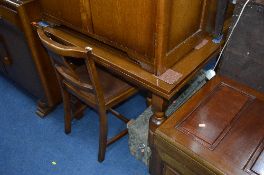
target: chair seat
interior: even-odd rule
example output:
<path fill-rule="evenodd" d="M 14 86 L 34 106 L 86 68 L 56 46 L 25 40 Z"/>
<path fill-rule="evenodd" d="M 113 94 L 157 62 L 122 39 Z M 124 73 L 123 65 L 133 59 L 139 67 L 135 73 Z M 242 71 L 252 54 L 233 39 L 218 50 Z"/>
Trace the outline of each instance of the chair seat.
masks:
<path fill-rule="evenodd" d="M 116 77 L 112 75 L 108 72 L 100 68 L 97 68 L 98 76 L 99 79 L 101 84 L 104 95 L 104 97 L 107 108 L 110 108 L 115 105 L 119 103 L 124 96 L 129 96 L 137 91 L 137 89 L 131 86 L 125 82 Z M 96 102 L 94 94 L 71 85 L 70 83 L 64 82 L 67 87 L 74 95 L 78 97 L 85 102 L 93 106 L 96 106 Z M 85 65 L 81 66 L 76 69 L 76 72 L 80 78 L 81 83 L 91 84 L 91 80 L 90 79 L 88 75 L 87 77 L 87 70 Z M 120 101 L 117 99 L 120 98 Z"/>

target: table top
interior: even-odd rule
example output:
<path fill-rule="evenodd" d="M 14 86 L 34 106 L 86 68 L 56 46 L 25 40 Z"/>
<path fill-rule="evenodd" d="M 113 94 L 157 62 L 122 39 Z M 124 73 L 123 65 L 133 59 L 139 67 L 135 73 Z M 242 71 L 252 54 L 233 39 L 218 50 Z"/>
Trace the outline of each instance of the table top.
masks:
<path fill-rule="evenodd" d="M 129 81 L 152 92 L 153 93 L 162 97 L 169 100 L 172 96 L 180 90 L 207 62 L 213 55 L 219 52 L 220 46 L 221 45 L 213 43 L 211 37 L 205 38 L 209 41 L 201 48 L 196 50 L 195 49 L 191 52 L 185 57 L 175 64 L 171 69 L 183 75 L 178 81 L 173 84 L 169 84 L 161 80 L 153 74 L 143 69 L 137 64 L 130 59 L 127 54 L 117 49 L 111 47 L 98 41 L 86 36 L 80 34 L 73 31 L 67 30 L 62 27 L 47 27 L 43 29 L 49 33 L 61 39 L 74 45 L 79 46 L 84 48 L 89 47 L 93 48 L 93 53 L 96 62 L 108 68 L 115 73 L 123 77 Z"/>

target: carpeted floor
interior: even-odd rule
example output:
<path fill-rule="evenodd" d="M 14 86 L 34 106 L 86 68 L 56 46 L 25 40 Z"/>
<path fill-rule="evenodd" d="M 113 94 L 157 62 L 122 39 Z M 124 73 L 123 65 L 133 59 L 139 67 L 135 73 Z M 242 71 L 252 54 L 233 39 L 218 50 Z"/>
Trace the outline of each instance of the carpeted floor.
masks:
<path fill-rule="evenodd" d="M 64 134 L 63 112 L 63 105 L 59 105 L 46 119 L 41 119 L 35 115 L 36 104 L 36 100 L 7 80 L 0 75 L 0 168 L 0 175 L 144 175 L 148 174 L 148 169 L 140 162 L 130 155 L 128 147 L 128 138 L 127 136 L 108 148 L 105 161 L 101 164 L 97 162 L 98 138 L 98 118 L 96 113 L 92 110 L 88 109 L 84 118 L 79 121 L 73 121 L 72 132 L 69 136 Z M 117 110 L 130 118 L 134 118 L 144 111 L 146 107 L 144 97 L 140 95 L 136 95 L 128 101 L 119 106 Z M 124 127 L 123 123 L 114 118 L 109 113 L 110 133 L 108 134 L 112 135 Z"/>

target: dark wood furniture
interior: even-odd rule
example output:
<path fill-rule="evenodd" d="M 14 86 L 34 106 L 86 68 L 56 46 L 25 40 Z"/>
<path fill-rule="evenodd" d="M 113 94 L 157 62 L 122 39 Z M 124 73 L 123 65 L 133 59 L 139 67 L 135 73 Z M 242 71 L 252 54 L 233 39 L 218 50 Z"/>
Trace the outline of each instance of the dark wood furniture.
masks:
<path fill-rule="evenodd" d="M 246 86 L 221 76 L 217 76 L 212 80 L 189 101 L 161 126 L 156 131 L 154 142 L 158 157 L 160 161 L 156 169 L 152 174 L 173 175 L 222 175 L 226 174 L 231 175 L 262 175 L 264 171 L 264 95 Z"/>
<path fill-rule="evenodd" d="M 61 98 L 57 81 L 49 58 L 42 46 L 36 34 L 32 31 L 31 22 L 39 19 L 40 15 L 40 10 L 37 1 L 29 0 L 1 0 L 0 3 L 0 73 L 13 81 L 32 95 L 38 98 L 37 114 L 42 117 L 44 116 L 60 102 Z"/>
<path fill-rule="evenodd" d="M 73 0 L 40 0 L 43 13 L 43 20 L 52 22 L 57 25 L 63 25 L 92 37 L 126 52 L 132 60 L 136 62 L 144 69 L 157 75 L 164 73 L 167 69 L 171 67 L 196 47 L 203 39 L 216 33 L 222 32 L 222 28 L 225 15 L 225 7 L 227 3 L 221 4 L 222 0 L 218 2 L 217 0 L 195 0 L 191 1 L 181 0 L 158 0 L 156 1 L 150 0 L 82 0 L 77 2 Z"/>
<path fill-rule="evenodd" d="M 108 140 L 107 139 L 108 128 L 107 111 L 111 112 L 123 122 L 127 123 L 129 120 L 116 111 L 112 109 L 112 107 L 125 100 L 136 93 L 137 89 L 131 86 L 125 82 L 104 70 L 97 67 L 94 61 L 96 58 L 92 53 L 92 48 L 88 47 L 82 48 L 62 41 L 48 33 L 46 33 L 41 29 L 37 30 L 40 39 L 46 48 L 56 54 L 58 54 L 53 56 L 53 63 L 57 73 L 57 77 L 60 83 L 63 99 L 65 115 L 65 131 L 67 134 L 71 132 L 71 118 L 73 112 L 71 106 L 71 96 L 77 97 L 80 100 L 89 106 L 97 110 L 99 114 L 100 126 L 99 151 L 98 161 L 102 162 L 105 157 L 106 147 L 113 143 L 122 137 L 127 134 L 127 128 L 114 137 Z M 74 62 L 70 61 L 74 59 L 84 60 L 84 65 L 74 66 Z"/>
<path fill-rule="evenodd" d="M 263 76 L 264 78 L 263 49 L 264 27 L 263 22 L 264 0 L 256 0 L 249 3 L 238 25 L 224 54 L 219 71 L 219 75 L 212 80 L 204 87 L 170 118 L 160 127 L 155 131 L 154 141 L 153 156 L 156 160 L 152 166 L 156 168 L 150 173 L 153 175 L 176 175 L 180 174 L 187 175 L 198 174 L 205 175 L 214 174 L 221 175 L 225 174 L 232 175 L 262 175 L 264 172 L 264 110 L 264 85 Z M 240 1 L 235 10 L 235 15 L 239 13 L 245 1 Z M 233 16 L 236 21 L 237 15 Z"/>

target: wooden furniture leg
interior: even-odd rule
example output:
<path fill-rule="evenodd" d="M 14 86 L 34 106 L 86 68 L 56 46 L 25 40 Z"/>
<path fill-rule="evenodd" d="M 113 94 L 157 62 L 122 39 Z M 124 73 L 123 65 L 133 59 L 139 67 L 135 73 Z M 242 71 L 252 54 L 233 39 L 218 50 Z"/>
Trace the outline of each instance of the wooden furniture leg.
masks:
<path fill-rule="evenodd" d="M 167 103 L 169 103 L 165 99 L 154 94 L 152 96 L 152 109 L 154 113 L 150 120 L 150 126 L 149 130 L 154 132 L 158 126 L 160 126 L 166 119 L 165 115 L 165 111 L 167 107 Z"/>
<path fill-rule="evenodd" d="M 39 101 L 38 99 L 36 113 L 40 118 L 43 118 L 51 112 L 55 107 L 56 106 L 49 106 L 48 102 L 46 100 L 42 99 L 40 99 Z"/>
<path fill-rule="evenodd" d="M 152 94 L 149 92 L 147 92 L 146 103 L 146 104 L 148 107 L 152 105 Z"/>
<path fill-rule="evenodd" d="M 105 159 L 105 155 L 107 144 L 108 127 L 107 116 L 106 112 L 104 111 L 106 110 L 99 109 L 100 122 L 100 126 L 99 143 L 99 148 L 98 157 L 98 161 L 101 162 Z"/>
<path fill-rule="evenodd" d="M 149 127 L 149 136 L 148 140 L 149 144 L 152 154 L 151 154 L 149 170 L 151 175 L 161 174 L 162 167 L 161 166 L 161 159 L 157 156 L 159 155 L 155 153 L 156 151 L 154 148 L 154 133 L 157 128 L 166 120 L 165 111 L 167 107 L 168 102 L 164 99 L 163 98 L 153 94 L 152 97 L 152 109 L 154 113 L 154 115 L 150 118 Z"/>
<path fill-rule="evenodd" d="M 64 113 L 65 127 L 65 133 L 67 134 L 71 133 L 71 121 L 72 117 L 71 116 L 72 112 L 71 107 L 71 97 L 70 93 L 66 90 L 67 89 L 63 87 L 62 90 L 63 101 L 64 101 L 63 103 L 64 107 L 64 111 L 65 115 Z"/>

